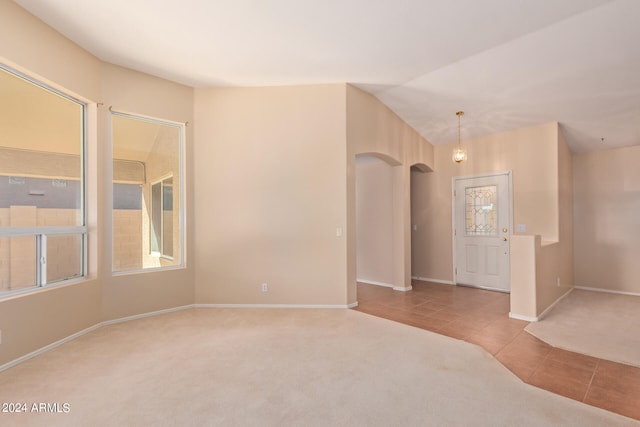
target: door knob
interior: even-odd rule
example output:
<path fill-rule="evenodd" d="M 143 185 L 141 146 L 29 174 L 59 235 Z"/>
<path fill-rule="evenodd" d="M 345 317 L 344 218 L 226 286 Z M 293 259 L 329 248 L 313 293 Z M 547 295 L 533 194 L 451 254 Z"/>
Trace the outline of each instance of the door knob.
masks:
<path fill-rule="evenodd" d="M 503 237 L 503 241 L 507 241 L 508 240 L 507 237 Z"/>
<path fill-rule="evenodd" d="M 508 230 L 506 227 L 502 229 L 502 230 L 505 234 Z"/>

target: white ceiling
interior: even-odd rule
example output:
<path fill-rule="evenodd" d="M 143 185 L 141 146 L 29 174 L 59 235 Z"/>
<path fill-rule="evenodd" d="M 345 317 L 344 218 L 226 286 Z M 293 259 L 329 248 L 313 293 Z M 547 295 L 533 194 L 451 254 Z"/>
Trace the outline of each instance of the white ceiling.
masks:
<path fill-rule="evenodd" d="M 457 140 L 457 110 L 464 110 L 462 139 L 559 120 L 574 153 L 640 144 L 640 0 L 194 0 L 15 0 L 17 3 L 101 59 L 193 86 L 260 86 L 348 82 L 374 94 L 435 145 Z"/>

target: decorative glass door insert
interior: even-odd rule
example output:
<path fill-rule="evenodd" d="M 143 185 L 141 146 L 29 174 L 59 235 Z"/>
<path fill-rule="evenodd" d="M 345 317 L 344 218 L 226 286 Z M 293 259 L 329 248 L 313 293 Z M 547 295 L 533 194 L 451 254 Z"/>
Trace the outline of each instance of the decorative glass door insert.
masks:
<path fill-rule="evenodd" d="M 465 229 L 465 235 L 470 236 L 497 236 L 498 232 L 497 225 L 497 186 L 493 185 L 478 187 L 469 187 L 465 188 L 465 216 L 466 220 Z"/>

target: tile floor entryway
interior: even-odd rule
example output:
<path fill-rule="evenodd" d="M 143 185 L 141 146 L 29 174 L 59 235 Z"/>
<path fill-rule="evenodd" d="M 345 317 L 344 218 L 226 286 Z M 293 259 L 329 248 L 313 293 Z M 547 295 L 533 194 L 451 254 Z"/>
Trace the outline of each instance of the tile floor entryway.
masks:
<path fill-rule="evenodd" d="M 558 394 L 635 419 L 640 420 L 640 368 L 634 367 L 556 348 L 523 331 L 528 322 L 509 318 L 509 294 L 465 287 L 439 284 L 421 281 L 412 281 L 413 291 L 400 292 L 384 287 L 358 283 L 358 306 L 356 310 L 480 345 L 522 380 L 527 383 Z"/>

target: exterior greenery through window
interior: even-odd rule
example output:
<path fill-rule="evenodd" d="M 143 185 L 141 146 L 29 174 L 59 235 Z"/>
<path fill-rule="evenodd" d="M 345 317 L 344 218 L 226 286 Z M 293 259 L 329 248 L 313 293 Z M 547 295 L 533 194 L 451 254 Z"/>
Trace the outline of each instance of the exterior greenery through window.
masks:
<path fill-rule="evenodd" d="M 183 266 L 183 234 L 182 145 L 184 125 L 116 112 L 112 112 L 113 158 L 113 272 L 123 272 L 172 267 Z"/>
<path fill-rule="evenodd" d="M 86 276 L 86 261 L 85 171 L 85 104 L 75 99 L 0 64 L 0 166 L 0 296 L 19 293 Z"/>

